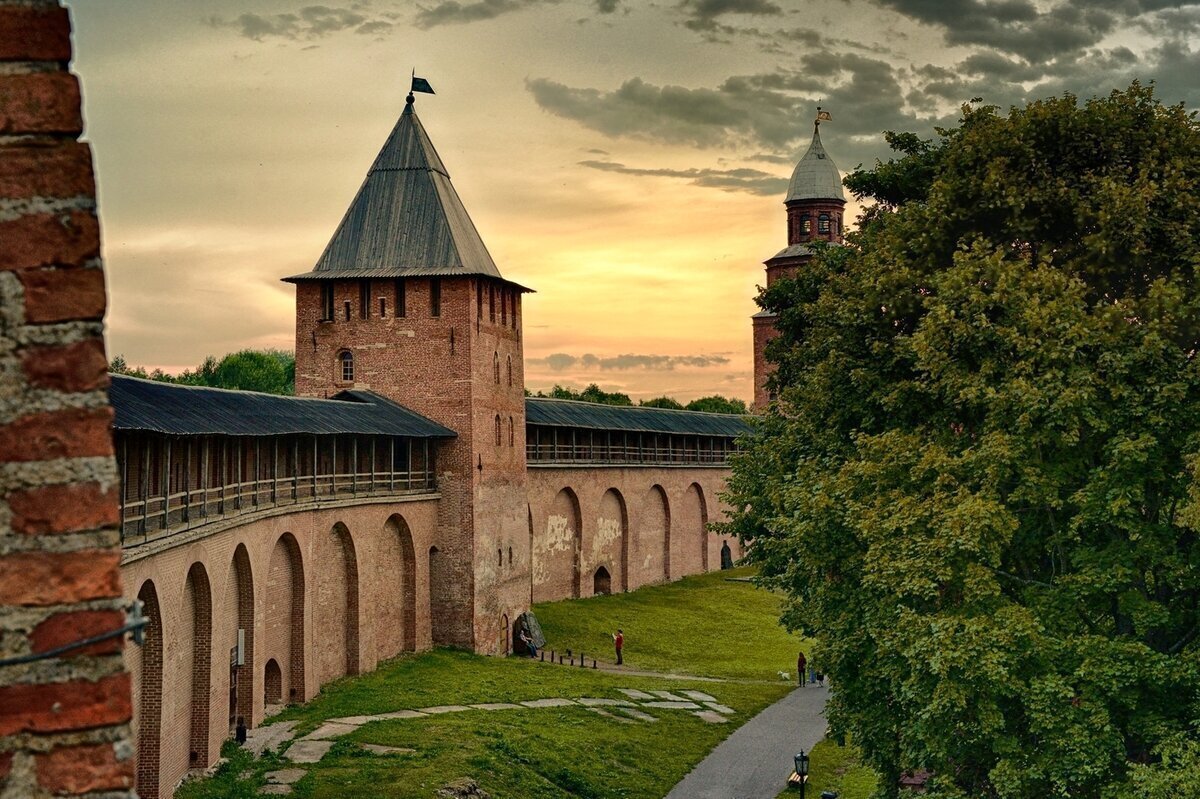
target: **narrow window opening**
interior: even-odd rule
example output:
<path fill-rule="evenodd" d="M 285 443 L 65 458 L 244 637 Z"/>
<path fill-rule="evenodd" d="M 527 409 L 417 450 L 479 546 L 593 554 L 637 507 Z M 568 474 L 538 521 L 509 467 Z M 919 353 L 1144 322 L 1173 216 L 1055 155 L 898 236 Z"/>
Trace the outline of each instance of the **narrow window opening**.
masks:
<path fill-rule="evenodd" d="M 406 283 L 402 278 L 395 281 L 395 317 L 406 317 Z"/>
<path fill-rule="evenodd" d="M 347 300 L 348 301 L 344 301 L 343 309 L 344 313 L 344 320 L 348 322 L 351 318 L 351 302 Z"/>
<path fill-rule="evenodd" d="M 504 565 L 503 558 L 503 553 L 501 548 L 498 548 L 497 552 L 498 558 L 498 566 L 501 567 Z"/>
<path fill-rule="evenodd" d="M 352 353 L 348 351 L 341 351 L 338 356 L 340 377 L 341 382 L 349 383 L 354 381 L 354 358 Z"/>
<path fill-rule="evenodd" d="M 494 286 L 489 286 L 489 320 L 494 323 L 496 319 L 496 315 L 495 290 Z"/>
<path fill-rule="evenodd" d="M 498 353 L 494 353 L 494 361 L 493 365 L 494 377 L 494 382 L 499 385 L 500 382 L 500 369 L 499 362 Z"/>
<path fill-rule="evenodd" d="M 483 281 L 479 280 L 476 284 L 477 292 L 477 324 L 482 321 L 483 309 Z"/>
<path fill-rule="evenodd" d="M 513 417 L 510 416 L 508 420 L 508 442 L 510 447 L 514 446 L 515 439 L 514 424 Z"/>
<path fill-rule="evenodd" d="M 441 313 L 441 285 L 440 280 L 435 278 L 430 281 L 430 308 L 432 317 L 440 317 Z"/>
<path fill-rule="evenodd" d="M 386 297 L 379 297 L 379 308 L 380 318 L 386 318 L 387 314 L 387 302 Z"/>
<path fill-rule="evenodd" d="M 508 565 L 512 567 L 513 557 L 513 551 L 511 545 L 508 548 Z"/>
<path fill-rule="evenodd" d="M 498 413 L 495 417 L 494 425 L 495 435 L 495 444 L 497 447 L 501 446 L 501 437 L 502 433 L 501 428 L 501 419 Z"/>
<path fill-rule="evenodd" d="M 800 221 L 801 227 L 801 231 L 803 235 L 810 235 L 812 231 L 812 223 L 811 218 L 807 215 L 802 216 Z"/>
<path fill-rule="evenodd" d="M 513 370 L 512 359 L 510 355 L 507 360 L 507 380 L 510 387 L 513 385 Z"/>
<path fill-rule="evenodd" d="M 822 234 L 828 234 L 830 231 L 830 218 L 829 214 L 823 213 L 818 216 L 818 232 Z"/>
<path fill-rule="evenodd" d="M 360 304 L 359 302 L 360 319 L 368 319 L 370 314 L 371 294 L 371 285 L 369 280 L 360 280 L 359 284 Z"/>
<path fill-rule="evenodd" d="M 327 321 L 332 322 L 334 319 L 334 297 L 333 284 L 326 282 L 322 282 L 320 287 L 321 289 L 321 296 L 322 310 L 321 321 Z"/>
<path fill-rule="evenodd" d="M 508 293 L 507 289 L 502 289 L 501 298 L 501 322 L 502 326 L 508 326 Z"/>
<path fill-rule="evenodd" d="M 517 328 L 518 307 L 519 293 L 515 290 L 512 294 L 512 324 L 513 330 Z"/>

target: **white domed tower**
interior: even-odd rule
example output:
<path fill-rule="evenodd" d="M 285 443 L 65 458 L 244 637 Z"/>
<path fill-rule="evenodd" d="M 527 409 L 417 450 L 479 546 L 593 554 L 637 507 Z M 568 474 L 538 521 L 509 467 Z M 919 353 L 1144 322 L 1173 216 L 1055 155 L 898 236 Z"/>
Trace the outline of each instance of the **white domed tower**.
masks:
<path fill-rule="evenodd" d="M 819 108 L 811 144 L 794 169 L 784 203 L 787 210 L 787 246 L 765 262 L 768 287 L 780 278 L 789 276 L 808 263 L 813 254 L 810 242 L 824 241 L 834 244 L 842 244 L 844 206 L 846 202 L 839 171 L 824 149 L 819 133 L 819 122 L 830 117 Z M 755 409 L 765 409 L 771 398 L 766 387 L 767 380 L 774 368 L 765 359 L 766 344 L 776 336 L 775 315 L 762 310 L 753 316 Z"/>

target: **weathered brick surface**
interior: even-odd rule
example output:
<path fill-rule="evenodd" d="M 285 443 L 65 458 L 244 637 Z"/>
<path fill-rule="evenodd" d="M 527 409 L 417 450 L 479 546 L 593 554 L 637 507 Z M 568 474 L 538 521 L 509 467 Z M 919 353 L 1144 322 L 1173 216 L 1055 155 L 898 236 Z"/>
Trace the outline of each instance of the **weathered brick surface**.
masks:
<path fill-rule="evenodd" d="M 44 269 L 19 272 L 19 278 L 24 288 L 26 320 L 31 323 L 98 320 L 103 317 L 106 306 L 103 274 L 97 269 Z"/>
<path fill-rule="evenodd" d="M 113 743 L 98 744 L 58 748 L 48 753 L 39 755 L 35 758 L 38 783 L 45 789 L 56 794 L 78 795 L 95 791 L 117 790 L 133 787 L 133 762 L 131 758 L 118 759 Z"/>
<path fill-rule="evenodd" d="M 34 551 L 14 553 L 0 559 L 0 603 L 27 606 L 42 606 L 120 596 L 120 580 L 118 570 L 120 555 L 118 551 L 89 549 L 70 552 L 56 553 Z"/>
<path fill-rule="evenodd" d="M 0 240 L 5 241 L 5 247 L 0 248 L 0 270 L 21 270 L 51 267 L 82 266 L 100 255 L 99 225 L 96 216 L 90 211 L 72 210 L 53 213 L 37 213 L 25 215 L 12 220 L 0 221 Z M 39 196 L 31 193 L 25 196 Z"/>
<path fill-rule="evenodd" d="M 19 732 L 50 733 L 71 730 L 83 730 L 123 723 L 129 720 L 131 710 L 129 675 L 122 673 L 103 678 L 97 681 L 77 680 L 45 684 L 17 684 L 0 688 L 0 735 L 9 735 Z"/>
<path fill-rule="evenodd" d="M 71 57 L 70 24 L 66 8 L 52 6 L 32 7 L 17 5 L 0 6 L 0 61 L 69 61 Z"/>
<path fill-rule="evenodd" d="M 62 346 L 36 347 L 27 348 L 22 357 L 22 367 L 28 381 L 33 386 L 65 392 L 78 392 L 102 389 L 108 387 L 107 363 L 103 342 L 98 339 L 90 339 Z"/>
<path fill-rule="evenodd" d="M 12 531 L 23 534 L 40 534 L 67 533 L 115 525 L 118 519 L 118 489 L 114 486 L 104 489 L 97 483 L 50 485 L 11 493 L 6 498 L 12 513 Z"/>
<path fill-rule="evenodd" d="M 75 76 L 62 72 L 35 72 L 26 74 L 0 75 L 0 134 L 45 134 L 78 135 L 82 130 L 79 84 Z"/>
<path fill-rule="evenodd" d="M 125 622 L 124 613 L 114 610 L 86 610 L 56 614 L 38 624 L 30 635 L 31 650 L 39 654 L 73 642 L 113 631 L 122 627 Z M 123 635 L 65 652 L 61 657 L 76 657 L 86 655 L 117 654 L 122 650 Z"/>
<path fill-rule="evenodd" d="M 4 160 L 0 160 L 0 199 L 21 199 L 33 197 L 60 198 L 91 197 L 93 190 L 93 177 L 90 147 L 84 143 L 69 141 L 55 144 L 36 143 L 5 148 Z"/>
<path fill-rule="evenodd" d="M 32 414 L 18 418 L 0 429 L 0 460 L 14 462 L 41 461 L 62 458 L 95 457 L 111 456 L 113 451 L 110 429 L 112 414 L 111 408 L 92 409 L 76 408 L 60 411 Z"/>

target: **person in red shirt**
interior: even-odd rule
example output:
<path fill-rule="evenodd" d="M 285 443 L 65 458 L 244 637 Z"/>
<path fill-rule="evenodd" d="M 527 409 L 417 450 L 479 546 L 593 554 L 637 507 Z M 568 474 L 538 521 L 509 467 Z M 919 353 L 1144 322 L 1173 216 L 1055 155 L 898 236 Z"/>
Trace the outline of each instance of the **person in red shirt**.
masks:
<path fill-rule="evenodd" d="M 612 636 L 614 643 L 616 655 L 616 665 L 623 665 L 623 658 L 622 654 L 623 646 L 623 631 L 619 628 L 616 633 Z"/>

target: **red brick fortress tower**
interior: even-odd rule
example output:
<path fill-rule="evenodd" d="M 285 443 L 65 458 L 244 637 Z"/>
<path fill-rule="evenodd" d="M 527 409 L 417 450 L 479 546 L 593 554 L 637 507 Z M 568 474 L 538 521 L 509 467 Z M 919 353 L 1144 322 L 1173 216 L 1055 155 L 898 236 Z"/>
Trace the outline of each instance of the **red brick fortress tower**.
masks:
<path fill-rule="evenodd" d="M 284 279 L 297 285 L 296 390 L 300 396 L 331 396 L 350 387 L 373 390 L 456 431 L 459 437 L 438 448 L 436 466 L 441 499 L 436 543 L 428 552 L 416 552 L 418 560 L 428 558 L 431 592 L 429 611 L 434 643 L 463 646 L 490 653 L 503 648 L 507 623 L 528 607 L 529 562 L 521 308 L 522 287 L 503 278 L 454 189 L 448 173 L 417 116 L 412 95 L 314 270 Z"/>
<path fill-rule="evenodd" d="M 787 210 L 787 247 L 765 262 L 768 287 L 780 278 L 789 276 L 809 262 L 813 254 L 810 242 L 819 241 L 842 244 L 845 199 L 839 171 L 824 149 L 819 133 L 821 113 L 819 109 L 810 146 L 793 171 L 784 205 Z M 762 310 L 753 316 L 755 409 L 764 410 L 772 398 L 767 391 L 766 382 L 775 368 L 765 360 L 766 344 L 777 335 L 774 314 Z"/>

